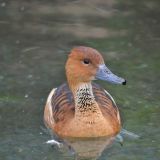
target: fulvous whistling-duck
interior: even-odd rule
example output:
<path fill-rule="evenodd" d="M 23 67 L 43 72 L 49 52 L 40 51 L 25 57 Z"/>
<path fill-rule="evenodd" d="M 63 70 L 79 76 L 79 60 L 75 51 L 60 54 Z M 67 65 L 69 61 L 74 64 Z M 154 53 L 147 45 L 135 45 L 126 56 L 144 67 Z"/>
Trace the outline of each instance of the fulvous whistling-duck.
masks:
<path fill-rule="evenodd" d="M 98 79 L 110 82 L 116 84 L 126 84 L 126 80 L 115 75 L 107 68 L 104 62 L 102 55 L 96 50 L 92 48 L 80 46 L 73 49 L 69 55 L 66 64 L 65 68 L 66 70 L 67 82 L 56 88 L 52 90 L 48 97 L 44 113 L 44 119 L 46 126 L 50 128 L 56 134 L 61 137 L 75 137 L 79 138 L 90 137 L 100 137 L 111 136 L 115 135 L 120 132 L 121 126 L 121 122 L 119 112 L 115 102 L 109 93 L 104 89 L 95 83 L 92 83 L 93 80 Z"/>

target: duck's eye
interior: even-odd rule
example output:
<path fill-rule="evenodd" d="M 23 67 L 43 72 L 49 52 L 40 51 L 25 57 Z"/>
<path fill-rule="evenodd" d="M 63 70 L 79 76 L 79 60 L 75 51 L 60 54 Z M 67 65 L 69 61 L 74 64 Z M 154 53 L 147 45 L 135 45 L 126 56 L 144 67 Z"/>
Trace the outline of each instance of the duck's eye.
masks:
<path fill-rule="evenodd" d="M 89 64 L 90 62 L 90 60 L 88 59 L 84 59 L 83 62 L 85 64 Z"/>

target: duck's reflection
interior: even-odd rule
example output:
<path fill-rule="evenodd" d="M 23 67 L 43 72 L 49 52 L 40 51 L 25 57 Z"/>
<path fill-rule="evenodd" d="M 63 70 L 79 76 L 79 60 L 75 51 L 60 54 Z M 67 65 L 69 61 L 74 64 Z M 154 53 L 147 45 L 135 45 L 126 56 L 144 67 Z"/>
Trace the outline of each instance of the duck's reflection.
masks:
<path fill-rule="evenodd" d="M 70 151 L 75 157 L 75 160 L 95 160 L 99 158 L 104 150 L 105 149 L 110 147 L 114 141 L 115 141 L 123 145 L 123 141 L 126 136 L 127 139 L 127 137 L 131 140 L 136 140 L 140 138 L 140 136 L 132 132 L 126 130 L 122 128 L 119 134 L 116 135 L 111 137 L 92 138 L 66 138 L 62 139 L 59 137 L 54 133 L 50 132 L 52 136 L 53 139 L 46 142 L 49 144 L 56 145 L 57 147 L 62 149 L 62 151 L 66 151 L 66 149 Z"/>
<path fill-rule="evenodd" d="M 104 137 L 102 138 L 86 138 L 72 139 L 74 138 L 66 139 L 66 141 L 67 145 L 73 150 L 75 155 L 77 159 L 96 159 L 100 156 L 104 149 L 110 146 L 113 142 L 115 138 L 116 137 Z"/>

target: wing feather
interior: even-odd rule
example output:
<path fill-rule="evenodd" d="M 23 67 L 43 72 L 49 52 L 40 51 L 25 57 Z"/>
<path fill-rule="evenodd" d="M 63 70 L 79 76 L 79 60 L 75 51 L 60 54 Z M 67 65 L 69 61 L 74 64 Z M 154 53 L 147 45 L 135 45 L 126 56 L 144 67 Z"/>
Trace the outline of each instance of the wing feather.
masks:
<path fill-rule="evenodd" d="M 120 122 L 120 120 L 119 111 L 117 106 L 113 98 L 107 91 L 102 88 L 97 84 L 93 83 L 92 85 L 93 87 L 93 91 L 96 101 L 100 107 L 104 116 L 108 116 L 109 115 L 115 119 L 117 119 L 117 117 Z"/>
<path fill-rule="evenodd" d="M 60 121 L 66 120 L 64 119 L 68 117 L 64 115 L 66 115 L 69 111 L 70 112 L 74 113 L 74 102 L 73 95 L 69 88 L 67 84 L 65 84 L 67 83 L 63 84 L 59 87 L 58 87 L 56 91 L 52 97 L 51 102 L 52 109 L 54 121 L 57 123 Z"/>

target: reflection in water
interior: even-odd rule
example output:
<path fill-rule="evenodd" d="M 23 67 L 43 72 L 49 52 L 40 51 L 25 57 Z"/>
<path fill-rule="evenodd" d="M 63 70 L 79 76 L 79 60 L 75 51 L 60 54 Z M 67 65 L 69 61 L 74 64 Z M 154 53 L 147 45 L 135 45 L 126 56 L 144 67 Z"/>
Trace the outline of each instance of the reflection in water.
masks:
<path fill-rule="evenodd" d="M 68 143 L 72 148 L 75 152 L 77 158 L 80 159 L 97 159 L 101 154 L 105 148 L 109 147 L 110 143 L 111 145 L 114 139 L 114 137 L 110 137 L 108 138 L 99 138 L 83 139 L 73 139 L 67 140 Z"/>
<path fill-rule="evenodd" d="M 61 140 L 59 139 L 58 141 L 54 139 L 50 140 L 45 143 L 50 144 L 53 146 L 55 146 L 59 148 L 59 149 L 61 148 L 64 153 L 65 151 L 66 147 L 69 151 L 72 156 L 73 154 L 75 158 L 79 160 L 86 159 L 97 159 L 101 154 L 104 150 L 105 149 L 111 145 L 115 139 L 115 137 L 103 137 L 99 138 L 68 138 Z M 53 138 L 53 135 L 52 136 Z"/>
<path fill-rule="evenodd" d="M 50 144 L 56 146 L 60 149 L 61 147 L 62 152 L 66 152 L 66 148 L 69 152 L 71 156 L 72 155 L 77 160 L 95 160 L 101 156 L 102 152 L 106 149 L 107 152 L 107 149 L 114 143 L 112 142 L 116 142 L 118 143 L 122 146 L 124 142 L 123 138 L 127 137 L 131 140 L 135 140 L 141 137 L 137 135 L 136 134 L 131 132 L 124 129 L 122 129 L 118 135 L 110 137 L 92 138 L 71 138 L 61 139 L 51 132 L 51 130 L 48 131 L 52 134 L 52 138 L 54 137 L 55 139 L 50 140 L 45 143 Z M 55 140 L 56 139 L 58 140 Z"/>

